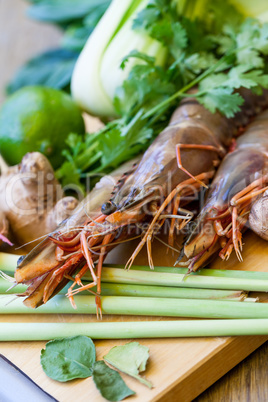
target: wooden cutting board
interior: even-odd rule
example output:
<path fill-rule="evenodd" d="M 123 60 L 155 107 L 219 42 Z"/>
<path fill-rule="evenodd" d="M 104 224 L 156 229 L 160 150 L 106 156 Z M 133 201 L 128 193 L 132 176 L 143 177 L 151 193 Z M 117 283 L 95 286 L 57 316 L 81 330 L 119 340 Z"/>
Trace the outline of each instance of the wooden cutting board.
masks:
<path fill-rule="evenodd" d="M 186 402 L 192 400 L 267 340 L 268 336 L 233 337 L 166 339 L 143 339 L 138 341 L 142 344 L 148 346 L 150 350 L 150 356 L 146 371 L 146 377 L 154 384 L 154 388 L 150 390 L 124 374 L 123 376 L 128 386 L 136 392 L 136 396 L 130 397 L 128 401 L 175 401 Z M 92 378 L 72 381 L 68 383 L 59 383 L 50 379 L 43 373 L 40 363 L 40 353 L 46 342 L 3 342 L 0 346 L 0 351 L 28 375 L 46 391 L 62 402 L 104 401 L 95 387 Z M 213 268 L 222 268 L 264 271 L 268 271 L 268 262 L 267 243 L 248 231 L 244 238 L 245 245 L 243 252 L 244 262 L 238 263 L 234 254 L 229 261 L 224 263 L 218 260 L 213 263 Z M 59 314 L 53 316 L 49 315 L 35 316 L 28 315 L 20 316 L 0 316 L 0 322 L 92 322 L 96 321 L 95 317 L 90 315 L 65 315 Z M 154 260 L 156 265 L 172 265 L 175 259 L 174 255 L 166 252 L 166 248 L 154 240 Z M 125 263 L 135 245 L 134 241 L 132 245 L 120 246 L 112 252 L 107 262 Z M 99 340 L 95 342 L 97 353 L 97 359 L 101 359 L 113 346 L 125 344 L 127 340 Z M 160 317 L 147 317 L 105 316 L 102 321 L 123 321 L 158 320 Z M 140 264 L 146 264 L 146 255 L 144 251 L 137 259 L 135 263 Z M 162 316 L 160 320 L 166 320 Z"/>

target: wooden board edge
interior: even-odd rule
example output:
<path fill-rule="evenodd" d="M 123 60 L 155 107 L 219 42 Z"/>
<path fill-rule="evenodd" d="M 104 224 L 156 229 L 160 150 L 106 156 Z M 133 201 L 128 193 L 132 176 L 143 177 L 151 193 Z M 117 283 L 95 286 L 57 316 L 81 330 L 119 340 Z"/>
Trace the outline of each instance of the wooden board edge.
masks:
<path fill-rule="evenodd" d="M 181 402 L 190 402 L 204 391 L 240 362 L 268 340 L 267 336 L 247 336 L 243 337 L 232 337 L 229 342 L 225 343 L 214 350 L 210 355 L 205 357 L 200 363 L 184 376 L 173 383 L 166 389 L 157 395 L 151 402 L 169 402 L 172 400 L 178 400 Z"/>

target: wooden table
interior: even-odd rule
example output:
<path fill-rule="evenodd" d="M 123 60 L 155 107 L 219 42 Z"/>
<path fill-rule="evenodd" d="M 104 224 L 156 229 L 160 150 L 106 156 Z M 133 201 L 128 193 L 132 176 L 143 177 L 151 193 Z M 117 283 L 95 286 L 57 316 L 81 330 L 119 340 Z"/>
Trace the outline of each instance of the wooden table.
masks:
<path fill-rule="evenodd" d="M 60 38 L 60 33 L 52 27 L 27 20 L 24 15 L 27 4 L 20 0 L 0 0 L 0 24 L 1 28 L 0 41 L 1 66 L 0 69 L 0 101 L 4 100 L 4 87 L 7 82 L 12 76 L 17 68 L 32 55 L 43 50 L 56 45 Z M 227 401 L 268 401 L 268 383 L 267 379 L 268 363 L 267 355 L 268 349 L 268 342 L 233 369 L 197 398 L 194 402 Z M 171 399 L 176 401 L 175 397 Z"/>

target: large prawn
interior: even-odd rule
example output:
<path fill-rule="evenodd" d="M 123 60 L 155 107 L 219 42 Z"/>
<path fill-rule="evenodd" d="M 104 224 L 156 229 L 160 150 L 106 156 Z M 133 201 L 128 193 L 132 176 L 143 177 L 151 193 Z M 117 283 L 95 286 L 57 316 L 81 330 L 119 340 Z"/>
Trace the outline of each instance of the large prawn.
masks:
<path fill-rule="evenodd" d="M 249 119 L 262 108 L 266 101 L 263 97 L 257 97 L 246 91 L 242 91 L 245 101 L 244 108 L 248 113 L 239 113 L 232 119 L 228 119 L 218 113 L 213 114 L 208 111 L 194 99 L 184 101 L 175 111 L 168 126 L 159 135 L 145 153 L 133 171 L 122 178 L 106 202 L 96 203 L 93 209 L 87 207 L 87 202 L 83 204 L 83 211 L 75 214 L 65 225 L 61 225 L 58 231 L 49 236 L 20 262 L 15 273 L 16 283 L 26 283 L 30 285 L 26 293 L 25 305 L 36 307 L 45 302 L 62 288 L 70 278 L 74 281 L 67 296 L 72 300 L 74 294 L 85 289 L 91 290 L 96 284 L 99 295 L 102 264 L 109 248 L 119 241 L 131 237 L 133 227 L 145 222 L 149 225 L 140 243 L 127 264 L 129 268 L 143 246 L 147 244 L 150 267 L 154 268 L 151 256 L 151 243 L 154 232 L 167 218 L 171 218 L 169 236 L 171 244 L 176 221 L 180 221 L 183 226 L 190 216 L 177 215 L 183 205 L 182 198 L 196 192 L 213 177 L 215 170 L 235 134 L 248 123 Z M 91 271 L 92 283 L 84 285 L 81 280 L 86 271 Z M 111 188 L 105 190 L 104 201 Z M 93 265 L 98 260 L 96 269 Z M 96 256 L 96 249 L 100 252 Z M 87 214 L 83 213 L 86 208 Z M 71 277 L 76 273 L 75 278 Z"/>
<path fill-rule="evenodd" d="M 196 225 L 184 246 L 184 253 L 188 260 L 185 264 L 189 266 L 189 272 L 195 271 L 207 261 L 216 251 L 220 249 L 219 256 L 223 259 L 228 259 L 233 249 L 234 249 L 239 260 L 242 261 L 242 232 L 246 227 L 251 210 L 259 205 L 259 199 L 268 188 L 268 111 L 266 110 L 257 117 L 247 128 L 243 135 L 237 139 L 234 149 L 226 155 L 220 166 L 212 183 L 208 195 L 207 200 L 196 221 Z"/>

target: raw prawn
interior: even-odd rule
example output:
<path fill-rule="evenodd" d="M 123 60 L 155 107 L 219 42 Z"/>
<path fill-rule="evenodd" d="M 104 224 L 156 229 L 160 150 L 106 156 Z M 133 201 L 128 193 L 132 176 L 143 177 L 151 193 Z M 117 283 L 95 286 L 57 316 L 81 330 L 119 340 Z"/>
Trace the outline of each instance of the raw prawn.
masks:
<path fill-rule="evenodd" d="M 146 242 L 150 266 L 154 268 L 151 256 L 151 242 L 154 232 L 167 218 L 171 218 L 169 236 L 171 244 L 176 223 L 179 219 L 182 228 L 190 217 L 177 214 L 186 202 L 182 198 L 199 191 L 200 187 L 208 182 L 214 174 L 215 170 L 237 131 L 248 123 L 249 119 L 262 108 L 264 101 L 263 97 L 257 97 L 248 91 L 242 91 L 245 101 L 244 109 L 250 111 L 246 114 L 239 113 L 232 119 L 228 119 L 218 113 L 212 114 L 194 99 L 183 101 L 175 111 L 169 124 L 150 146 L 141 159 L 137 167 L 121 179 L 109 198 L 111 187 L 103 188 L 103 192 L 94 204 L 94 208 L 88 208 L 88 199 L 82 204 L 87 213 L 77 213 L 29 254 L 19 263 L 15 275 L 16 283 L 30 283 L 29 289 L 24 296 L 29 296 L 24 302 L 31 307 L 35 307 L 45 302 L 62 288 L 69 279 L 75 280 L 68 294 L 71 301 L 73 295 L 84 289 L 90 289 L 96 285 L 99 295 L 102 264 L 108 250 L 115 242 L 131 237 L 133 228 L 144 222 L 150 225 L 140 243 L 127 264 L 129 268 L 136 256 Z M 87 270 L 91 271 L 92 283 L 83 286 L 81 279 Z M 96 247 L 100 252 L 96 257 Z M 71 278 L 78 270 L 75 279 Z M 94 261 L 98 261 L 95 270 Z M 74 289 L 75 284 L 80 288 Z"/>
<path fill-rule="evenodd" d="M 83 248 L 80 244 L 86 241 L 86 233 L 89 233 L 94 228 L 97 236 L 97 231 L 101 231 L 102 223 L 104 217 L 100 211 L 100 207 L 104 199 L 108 200 L 111 196 L 112 191 L 117 189 L 120 185 L 117 181 L 122 180 L 123 172 L 129 169 L 132 170 L 137 160 L 135 159 L 125 164 L 111 174 L 101 178 L 94 188 L 76 209 L 71 217 L 60 224 L 56 232 L 50 234 L 27 255 L 18 260 L 18 267 L 15 273 L 15 278 L 18 283 L 27 283 L 29 286 L 26 292 L 17 296 L 26 297 L 24 303 L 29 307 L 37 307 L 59 292 L 68 282 L 77 269 L 85 266 L 84 260 L 87 267 L 92 273 L 93 279 L 96 276 L 93 270 L 93 261 L 100 256 L 98 250 L 89 252 L 87 246 L 83 255 Z M 92 247 L 98 244 L 98 236 L 90 239 L 88 247 Z M 75 282 L 81 283 L 79 276 L 76 276 Z M 103 239 L 99 236 L 101 243 Z"/>
<path fill-rule="evenodd" d="M 234 249 L 239 260 L 242 261 L 242 231 L 246 226 L 252 206 L 258 203 L 258 199 L 268 188 L 268 111 L 266 110 L 257 117 L 247 128 L 243 135 L 237 139 L 235 147 L 233 151 L 226 155 L 219 168 L 211 185 L 207 198 L 207 200 L 196 221 L 196 225 L 184 246 L 184 254 L 189 260 L 185 263 L 179 263 L 189 266 L 189 272 L 195 271 L 201 266 L 219 249 L 221 249 L 219 255 L 222 259 L 228 259 L 233 249 Z"/>

